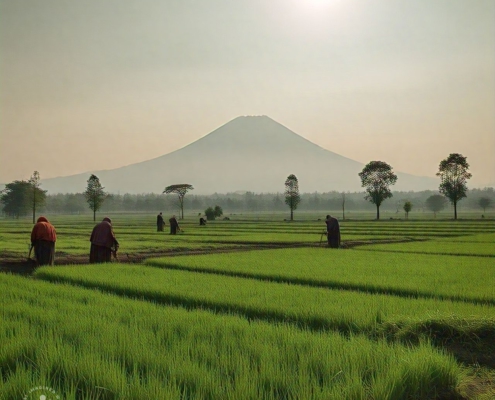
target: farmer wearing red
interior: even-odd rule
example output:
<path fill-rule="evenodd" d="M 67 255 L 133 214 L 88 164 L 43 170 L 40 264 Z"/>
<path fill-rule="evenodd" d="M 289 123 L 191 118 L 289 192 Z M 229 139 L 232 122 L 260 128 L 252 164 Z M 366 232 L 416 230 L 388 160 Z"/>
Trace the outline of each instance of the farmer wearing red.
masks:
<path fill-rule="evenodd" d="M 49 265 L 54 265 L 56 235 L 56 231 L 54 227 L 44 216 L 40 216 L 33 228 L 31 234 L 31 245 L 33 249 L 38 266 Z"/>

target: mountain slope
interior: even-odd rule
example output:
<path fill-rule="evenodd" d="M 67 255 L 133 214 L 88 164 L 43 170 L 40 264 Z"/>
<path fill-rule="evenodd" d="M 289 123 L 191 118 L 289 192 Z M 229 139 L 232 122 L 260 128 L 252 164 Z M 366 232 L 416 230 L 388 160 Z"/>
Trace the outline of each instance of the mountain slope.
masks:
<path fill-rule="evenodd" d="M 189 183 L 193 185 L 197 194 L 225 193 L 240 190 L 247 190 L 255 192 L 283 192 L 286 177 L 290 174 L 295 174 L 298 178 L 301 192 L 344 190 L 357 191 L 361 190 L 358 174 L 365 165 L 324 149 L 300 136 L 265 115 L 257 117 L 238 117 L 198 140 L 178 150 L 154 159 L 112 170 L 94 171 L 107 191 L 114 193 L 161 193 L 167 185 L 178 183 Z M 51 193 L 62 192 L 80 192 L 84 190 L 90 173 L 43 180 L 43 187 Z M 398 190 L 415 190 L 436 189 L 438 185 L 437 179 L 398 173 L 398 183 L 392 188 Z"/>

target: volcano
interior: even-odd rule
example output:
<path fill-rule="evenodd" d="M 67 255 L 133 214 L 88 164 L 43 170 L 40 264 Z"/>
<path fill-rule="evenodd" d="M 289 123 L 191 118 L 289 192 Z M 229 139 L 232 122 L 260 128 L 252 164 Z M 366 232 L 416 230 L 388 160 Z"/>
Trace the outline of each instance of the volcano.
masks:
<path fill-rule="evenodd" d="M 272 193 L 284 191 L 284 183 L 288 175 L 293 174 L 298 178 L 300 192 L 362 191 L 358 174 L 364 168 L 363 164 L 325 149 L 313 143 L 266 116 L 244 116 L 236 118 L 196 141 L 178 150 L 153 159 L 115 169 L 91 172 L 98 176 L 106 191 L 113 193 L 161 193 L 167 185 L 181 183 L 193 184 L 195 194 L 225 193 L 239 191 L 251 191 L 257 193 Z M 90 174 L 87 173 L 43 180 L 43 187 L 50 193 L 72 193 L 84 191 Z M 393 190 L 412 190 L 416 191 L 437 188 L 438 182 L 435 178 L 414 176 L 396 171 L 398 180 Z"/>

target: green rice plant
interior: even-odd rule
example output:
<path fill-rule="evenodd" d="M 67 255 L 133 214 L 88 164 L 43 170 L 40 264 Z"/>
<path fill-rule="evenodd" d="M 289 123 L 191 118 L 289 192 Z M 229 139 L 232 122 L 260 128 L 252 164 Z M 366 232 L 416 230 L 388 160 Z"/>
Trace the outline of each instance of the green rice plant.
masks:
<path fill-rule="evenodd" d="M 358 250 L 363 250 L 408 253 L 431 254 L 450 255 L 456 255 L 460 256 L 465 255 L 469 256 L 490 257 L 495 257 L 495 242 L 482 241 L 484 242 L 473 241 L 461 242 L 462 241 L 449 242 L 445 240 L 433 240 L 435 241 L 410 243 L 392 244 L 381 245 L 377 244 L 372 246 L 368 245 L 363 246 Z M 478 260 L 479 263 L 483 263 L 489 268 L 490 263 L 485 263 L 482 261 Z M 491 265 L 495 265 L 495 263 L 491 263 Z"/>
<path fill-rule="evenodd" d="M 443 255 L 392 253 L 372 251 L 334 250 L 326 248 L 302 248 L 255 251 L 233 254 L 216 254 L 174 258 L 159 258 L 146 260 L 147 264 L 153 266 L 207 272 L 323 287 L 354 290 L 376 293 L 396 294 L 400 296 L 423 297 L 480 302 L 495 304 L 495 288 L 493 284 L 493 272 L 495 268 L 495 259 L 489 258 L 447 256 Z M 397 246 L 408 247 L 408 243 L 398 245 L 383 245 L 380 247 Z"/>
<path fill-rule="evenodd" d="M 329 399 L 430 399 L 441 393 L 454 393 L 460 371 L 453 358 L 438 351 L 425 342 L 413 348 L 381 341 L 371 341 L 361 336 L 343 337 L 334 333 L 313 333 L 282 324 L 249 321 L 235 316 L 217 315 L 203 311 L 191 311 L 123 298 L 85 289 L 4 275 L 0 275 L 0 300 L 5 306 L 0 309 L 0 367 L 0 398 L 23 398 L 30 388 L 41 385 L 51 387 L 65 399 L 142 399 L 146 398 L 231 399 Z"/>
<path fill-rule="evenodd" d="M 211 274 L 200 274 L 186 271 L 161 269 L 137 265 L 108 264 L 73 267 L 42 267 L 35 274 L 36 278 L 54 282 L 63 282 L 93 289 L 97 289 L 124 296 L 166 304 L 178 305 L 191 308 L 200 307 L 218 312 L 235 313 L 251 318 L 292 323 L 306 328 L 337 330 L 346 334 L 363 333 L 373 336 L 378 334 L 393 335 L 403 327 L 423 321 L 451 321 L 452 316 L 465 320 L 482 320 L 493 326 L 495 325 L 495 308 L 488 305 L 478 305 L 462 302 L 371 294 L 345 290 L 333 290 Z"/>

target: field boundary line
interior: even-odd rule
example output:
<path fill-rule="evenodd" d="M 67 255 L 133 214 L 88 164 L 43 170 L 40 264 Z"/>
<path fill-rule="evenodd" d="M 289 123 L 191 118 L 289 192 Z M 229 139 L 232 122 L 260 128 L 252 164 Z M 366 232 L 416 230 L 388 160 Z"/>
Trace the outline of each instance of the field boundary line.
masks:
<path fill-rule="evenodd" d="M 285 277 L 280 275 L 260 274 L 235 271 L 230 271 L 222 269 L 212 269 L 201 267 L 190 267 L 174 264 L 160 265 L 144 261 L 144 265 L 160 269 L 168 269 L 210 274 L 248 279 L 285 284 L 294 284 L 302 286 L 321 288 L 332 290 L 342 290 L 361 293 L 372 294 L 377 294 L 404 298 L 425 299 L 435 299 L 443 301 L 452 301 L 475 304 L 476 305 L 495 305 L 495 299 L 485 299 L 485 300 L 462 296 L 456 296 L 440 295 L 429 292 L 412 291 L 407 289 L 398 289 L 375 286 L 370 286 L 334 281 L 325 281 L 310 279 Z"/>

